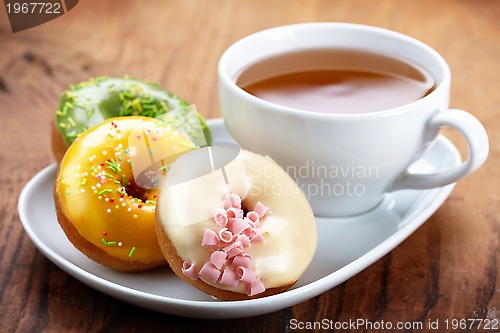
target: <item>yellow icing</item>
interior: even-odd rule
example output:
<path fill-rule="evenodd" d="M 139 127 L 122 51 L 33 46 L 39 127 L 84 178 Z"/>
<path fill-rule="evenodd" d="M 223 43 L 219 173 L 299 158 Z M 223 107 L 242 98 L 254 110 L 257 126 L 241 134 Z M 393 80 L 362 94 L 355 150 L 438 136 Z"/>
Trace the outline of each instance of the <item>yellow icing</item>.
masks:
<path fill-rule="evenodd" d="M 260 278 L 266 289 L 292 284 L 302 275 L 312 259 L 317 245 L 317 233 L 314 215 L 306 198 L 299 188 L 283 169 L 276 164 L 272 159 L 242 150 L 237 158 L 224 167 L 225 178 L 221 169 L 211 172 L 209 164 L 204 171 L 207 176 L 197 178 L 192 181 L 168 187 L 169 177 L 177 172 L 175 163 L 166 179 L 167 186 L 162 186 L 161 193 L 158 201 L 162 223 L 165 230 L 180 257 L 185 261 L 196 264 L 198 271 L 206 261 L 210 261 L 210 252 L 201 246 L 205 229 L 210 228 L 217 232 L 219 228 L 210 217 L 196 221 L 184 221 L 183 218 L 211 215 L 211 210 L 206 212 L 207 208 L 224 208 L 224 195 L 230 192 L 237 194 L 242 198 L 244 208 L 252 210 L 259 200 L 271 210 L 260 222 L 265 241 L 261 243 L 254 243 L 244 252 L 253 256 L 251 267 Z M 240 282 L 234 289 L 206 281 L 205 282 L 220 288 L 242 293 L 246 293 L 244 284 Z M 191 188 L 189 195 L 191 200 L 179 200 L 176 194 L 188 192 L 187 188 Z M 224 180 L 228 179 L 229 187 Z M 204 205 L 197 205 L 200 201 Z"/>
<path fill-rule="evenodd" d="M 122 260 L 137 261 L 148 263 L 165 259 L 158 244 L 154 228 L 155 202 L 157 191 L 154 187 L 154 182 L 150 183 L 151 190 L 144 190 L 142 198 L 133 198 L 128 192 L 134 182 L 132 163 L 142 169 L 151 161 L 156 162 L 155 171 L 164 172 L 167 163 L 171 163 L 181 153 L 195 148 L 191 141 L 171 127 L 156 119 L 131 116 L 132 117 L 111 118 L 85 132 L 82 136 L 69 147 L 61 163 L 56 185 L 62 204 L 61 209 L 84 238 L 110 255 Z M 146 159 L 148 163 L 140 165 Z M 171 156 L 162 161 L 165 156 Z"/>

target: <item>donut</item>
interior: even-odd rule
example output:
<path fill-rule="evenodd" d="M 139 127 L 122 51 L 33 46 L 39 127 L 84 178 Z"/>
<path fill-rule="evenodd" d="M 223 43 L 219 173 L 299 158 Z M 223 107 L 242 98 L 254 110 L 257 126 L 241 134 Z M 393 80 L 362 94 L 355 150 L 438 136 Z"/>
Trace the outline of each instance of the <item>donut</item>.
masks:
<path fill-rule="evenodd" d="M 196 147 L 191 140 L 172 127 L 157 119 L 137 116 L 109 118 L 84 133 L 68 149 L 59 166 L 54 188 L 54 201 L 58 222 L 68 238 L 74 246 L 91 259 L 109 268 L 121 271 L 138 271 L 153 268 L 167 264 L 157 241 L 154 226 L 158 175 L 164 173 L 170 163 L 183 153 Z M 144 168 L 144 161 L 149 167 Z"/>
<path fill-rule="evenodd" d="M 159 85 L 128 77 L 120 78 L 98 77 L 72 86 L 62 94 L 59 107 L 55 115 L 55 120 L 52 125 L 51 141 L 53 154 L 59 163 L 66 150 L 80 134 L 89 128 L 96 125 L 109 118 L 135 115 L 146 117 L 157 117 L 173 110 L 180 110 L 176 117 L 163 119 L 180 130 L 194 142 L 198 139 L 200 125 L 208 145 L 211 140 L 210 131 L 203 118 L 198 114 L 194 116 L 188 112 L 187 103 L 177 96 L 162 89 Z"/>
<path fill-rule="evenodd" d="M 307 199 L 289 175 L 270 158 L 242 150 L 228 163 L 214 167 L 214 157 L 202 155 L 211 154 L 209 149 L 199 149 L 184 155 L 173 163 L 160 189 L 156 213 L 156 227 L 159 244 L 172 269 L 178 277 L 202 291 L 220 300 L 241 300 L 257 298 L 283 292 L 292 286 L 304 272 L 313 258 L 317 243 L 315 218 Z M 186 169 L 189 165 L 197 165 L 196 175 L 191 180 L 185 179 Z"/>

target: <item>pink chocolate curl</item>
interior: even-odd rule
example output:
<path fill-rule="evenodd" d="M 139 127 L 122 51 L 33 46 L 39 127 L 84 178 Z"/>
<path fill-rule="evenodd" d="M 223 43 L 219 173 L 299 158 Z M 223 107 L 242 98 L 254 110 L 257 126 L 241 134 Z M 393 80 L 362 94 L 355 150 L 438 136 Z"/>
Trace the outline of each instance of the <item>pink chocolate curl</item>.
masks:
<path fill-rule="evenodd" d="M 241 243 L 244 248 L 247 248 L 251 246 L 251 242 L 249 237 L 248 236 L 244 234 L 241 234 L 237 236 L 236 240 L 241 242 Z"/>
<path fill-rule="evenodd" d="M 242 243 L 240 241 L 236 241 L 232 243 L 223 248 L 223 251 L 227 253 L 231 251 L 234 248 L 241 247 L 239 248 L 243 249 Z"/>
<path fill-rule="evenodd" d="M 263 234 L 257 234 L 251 238 L 251 241 L 255 243 L 259 243 L 264 241 L 265 240 L 263 236 L 261 235 Z"/>
<path fill-rule="evenodd" d="M 234 221 L 231 225 L 231 232 L 234 234 L 240 234 L 244 232 L 246 230 L 253 227 L 243 219 L 239 218 L 235 220 Z"/>
<path fill-rule="evenodd" d="M 230 287 L 236 287 L 239 282 L 239 278 L 237 274 L 231 268 L 227 267 L 226 267 L 223 272 L 221 278 L 219 282 L 222 285 Z"/>
<path fill-rule="evenodd" d="M 183 261 L 182 268 L 182 273 L 186 276 L 192 280 L 196 280 L 198 278 L 198 274 L 196 271 L 195 265 L 186 261 Z"/>
<path fill-rule="evenodd" d="M 214 230 L 206 229 L 203 236 L 202 245 L 210 252 L 210 261 L 206 262 L 197 274 L 194 266 L 187 262 L 183 262 L 183 273 L 194 281 L 198 276 L 208 282 L 215 283 L 232 288 L 237 286 L 240 281 L 245 284 L 246 291 L 249 296 L 253 296 L 263 292 L 265 288 L 259 277 L 251 268 L 252 258 L 250 254 L 245 253 L 245 249 L 251 247 L 252 243 L 264 241 L 260 224 L 261 218 L 269 212 L 269 208 L 260 202 L 256 203 L 253 211 L 249 211 L 245 216 L 242 206 L 242 200 L 238 195 L 230 193 L 224 197 L 224 208 L 215 208 L 213 212 L 214 221 L 218 228 Z"/>
<path fill-rule="evenodd" d="M 248 296 L 252 296 L 256 295 L 265 291 L 265 288 L 262 282 L 261 282 L 259 278 L 258 280 L 254 281 L 253 282 L 246 285 L 247 294 Z"/>
<path fill-rule="evenodd" d="M 244 213 L 242 209 L 231 207 L 226 210 L 226 214 L 228 218 L 229 221 L 233 221 L 237 218 L 243 218 Z"/>
<path fill-rule="evenodd" d="M 250 241 L 256 243 L 265 241 L 264 240 L 264 238 L 262 234 L 262 230 L 258 228 L 256 228 L 252 230 L 256 233 L 249 238 L 252 240 Z"/>
<path fill-rule="evenodd" d="M 226 243 L 230 243 L 233 239 L 233 234 L 227 229 L 229 228 L 224 228 L 219 231 L 219 236 L 220 240 Z"/>
<path fill-rule="evenodd" d="M 237 267 L 246 267 L 246 268 L 250 267 L 251 261 L 251 256 L 248 254 L 242 254 L 235 257 L 234 258 L 232 264 Z"/>
<path fill-rule="evenodd" d="M 228 254 L 228 258 L 232 258 L 244 252 L 244 250 L 242 246 L 240 247 L 236 247 L 230 250 L 227 254 Z"/>
<path fill-rule="evenodd" d="M 236 242 L 232 243 L 224 248 L 223 247 L 223 251 L 227 253 L 228 258 L 231 258 L 236 256 L 244 252 L 243 246 L 241 242 L 239 241 L 234 241 Z"/>
<path fill-rule="evenodd" d="M 260 219 L 261 218 L 268 212 L 268 207 L 267 207 L 259 201 L 258 201 L 255 206 L 253 210 L 255 212 L 259 215 Z"/>
<path fill-rule="evenodd" d="M 214 215 L 214 219 L 216 224 L 220 226 L 226 226 L 228 222 L 228 217 L 226 211 L 226 210 L 220 208 L 216 208 L 213 213 Z"/>
<path fill-rule="evenodd" d="M 213 283 L 217 282 L 220 276 L 220 271 L 210 262 L 208 262 L 204 264 L 199 273 L 199 275 L 208 281 L 212 282 Z"/>
<path fill-rule="evenodd" d="M 227 209 L 231 207 L 241 209 L 241 203 L 242 201 L 239 195 L 231 193 L 228 194 L 227 193 L 224 199 L 224 208 Z"/>
<path fill-rule="evenodd" d="M 211 254 L 210 258 L 211 262 L 217 269 L 221 269 L 226 260 L 227 256 L 227 253 L 223 251 L 215 251 Z"/>
<path fill-rule="evenodd" d="M 240 267 L 237 268 L 236 272 L 240 279 L 240 281 L 247 283 L 251 283 L 255 281 L 257 277 L 255 272 L 248 268 L 240 266 Z"/>
<path fill-rule="evenodd" d="M 244 236 L 245 235 L 248 236 L 250 240 L 258 233 L 254 230 L 256 230 L 256 228 L 249 228 L 243 231 Z"/>
<path fill-rule="evenodd" d="M 219 236 L 214 231 L 210 229 L 206 229 L 203 236 L 202 242 L 202 246 L 205 247 L 216 246 L 219 242 Z"/>
<path fill-rule="evenodd" d="M 251 211 L 247 213 L 246 218 L 251 221 L 252 226 L 254 227 L 258 227 L 260 224 L 260 217 L 258 213 L 254 211 Z"/>

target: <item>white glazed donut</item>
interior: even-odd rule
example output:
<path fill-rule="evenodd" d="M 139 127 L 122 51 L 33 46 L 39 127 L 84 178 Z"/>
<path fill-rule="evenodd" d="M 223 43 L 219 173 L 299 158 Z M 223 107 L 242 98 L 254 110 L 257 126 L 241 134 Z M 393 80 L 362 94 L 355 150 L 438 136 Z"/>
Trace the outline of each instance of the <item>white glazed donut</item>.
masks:
<path fill-rule="evenodd" d="M 242 150 L 238 152 L 236 157 L 214 157 L 209 149 L 203 148 L 184 155 L 174 163 L 168 173 L 166 182 L 160 191 L 156 215 L 157 234 L 161 248 L 172 269 L 179 277 L 201 290 L 221 300 L 240 300 L 265 296 L 284 291 L 293 285 L 304 272 L 312 259 L 316 248 L 317 236 L 314 216 L 307 199 L 287 173 L 270 158 Z M 187 176 L 186 167 L 191 165 L 191 176 Z"/>

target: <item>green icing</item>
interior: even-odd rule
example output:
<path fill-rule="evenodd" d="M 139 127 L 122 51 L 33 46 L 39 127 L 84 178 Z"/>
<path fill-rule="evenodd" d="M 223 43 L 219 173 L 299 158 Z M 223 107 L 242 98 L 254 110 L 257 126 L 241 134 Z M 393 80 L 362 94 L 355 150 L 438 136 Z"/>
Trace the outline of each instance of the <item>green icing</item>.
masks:
<path fill-rule="evenodd" d="M 187 135 L 194 143 L 199 144 L 203 143 L 210 144 L 211 140 L 210 130 L 202 116 L 189 110 L 188 104 L 177 96 L 164 90 L 157 84 L 147 83 L 134 78 L 119 78 L 97 77 L 70 87 L 61 97 L 59 109 L 56 113 L 56 125 L 66 145 L 69 146 L 77 138 L 79 134 L 109 118 L 134 115 L 159 118 Z M 205 139 L 199 137 L 202 132 Z"/>

